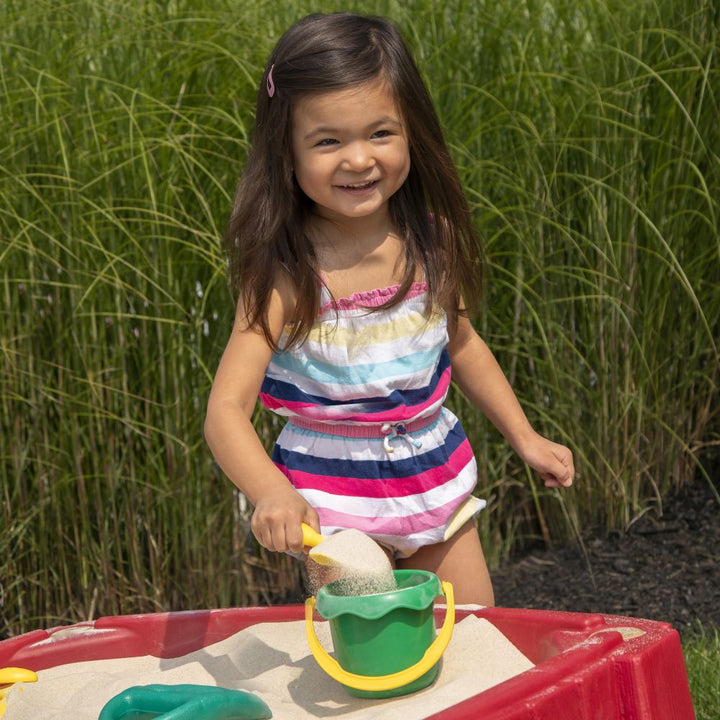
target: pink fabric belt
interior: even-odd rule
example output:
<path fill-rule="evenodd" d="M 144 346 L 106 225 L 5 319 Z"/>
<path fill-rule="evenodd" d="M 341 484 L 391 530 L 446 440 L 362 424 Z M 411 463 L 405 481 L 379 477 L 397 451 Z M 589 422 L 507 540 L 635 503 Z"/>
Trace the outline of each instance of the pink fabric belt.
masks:
<path fill-rule="evenodd" d="M 352 424 L 346 422 L 324 421 L 312 420 L 298 416 L 292 416 L 287 421 L 292 425 L 304 429 L 337 436 L 381 439 L 391 436 L 408 435 L 422 430 L 433 424 L 440 416 L 442 412 L 442 407 L 429 416 L 406 422 L 402 421 L 394 423 L 374 423 Z"/>

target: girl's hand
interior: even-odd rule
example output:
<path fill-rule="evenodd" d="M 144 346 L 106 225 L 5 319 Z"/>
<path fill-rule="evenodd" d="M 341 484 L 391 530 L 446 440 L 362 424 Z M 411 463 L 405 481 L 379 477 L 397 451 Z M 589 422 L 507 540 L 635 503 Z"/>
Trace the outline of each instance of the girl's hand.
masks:
<path fill-rule="evenodd" d="M 517 452 L 524 461 L 539 473 L 547 487 L 568 487 L 572 485 L 575 475 L 572 452 L 565 446 L 551 441 L 533 431 L 533 435 L 518 448 Z"/>
<path fill-rule="evenodd" d="M 303 553 L 303 536 L 301 523 L 305 522 L 319 532 L 320 528 L 318 516 L 316 512 L 295 489 L 288 485 L 274 488 L 265 492 L 257 502 L 251 520 L 251 528 L 256 538 L 261 545 L 272 551 Z"/>

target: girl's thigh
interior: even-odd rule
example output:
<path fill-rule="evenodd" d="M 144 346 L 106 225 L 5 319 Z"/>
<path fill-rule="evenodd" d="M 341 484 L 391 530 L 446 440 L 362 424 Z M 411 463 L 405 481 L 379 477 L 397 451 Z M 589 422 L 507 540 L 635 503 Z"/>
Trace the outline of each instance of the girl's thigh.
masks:
<path fill-rule="evenodd" d="M 444 542 L 422 547 L 410 557 L 397 560 L 397 567 L 401 568 L 426 570 L 435 573 L 441 580 L 452 583 L 456 604 L 474 604 L 486 606 L 495 605 L 492 584 L 478 533 L 474 521 L 470 520 L 454 535 Z"/>

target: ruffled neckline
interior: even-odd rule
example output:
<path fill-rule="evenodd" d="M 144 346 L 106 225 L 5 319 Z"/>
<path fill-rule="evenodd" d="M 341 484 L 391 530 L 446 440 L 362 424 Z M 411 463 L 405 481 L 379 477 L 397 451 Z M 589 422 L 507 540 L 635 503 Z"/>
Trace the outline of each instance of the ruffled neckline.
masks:
<path fill-rule="evenodd" d="M 343 310 L 375 308 L 387 303 L 400 289 L 400 284 L 395 284 L 387 287 L 355 292 L 348 296 L 336 299 L 332 299 L 327 287 L 323 285 L 323 292 L 324 298 L 328 298 L 321 306 L 321 313 L 329 309 Z M 427 281 L 414 281 L 410 287 L 405 299 L 416 297 L 427 291 Z"/>

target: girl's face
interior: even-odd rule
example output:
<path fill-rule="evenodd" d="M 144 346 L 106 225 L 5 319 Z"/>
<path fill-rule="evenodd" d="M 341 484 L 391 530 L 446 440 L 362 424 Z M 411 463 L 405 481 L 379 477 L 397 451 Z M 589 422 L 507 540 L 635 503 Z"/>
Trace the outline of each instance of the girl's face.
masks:
<path fill-rule="evenodd" d="M 366 219 L 388 213 L 388 200 L 403 184 L 410 170 L 410 154 L 405 125 L 391 92 L 383 79 L 379 78 L 347 89 L 302 97 L 294 106 L 292 120 L 293 163 L 296 179 L 301 189 L 315 204 L 319 215 L 333 220 Z"/>

